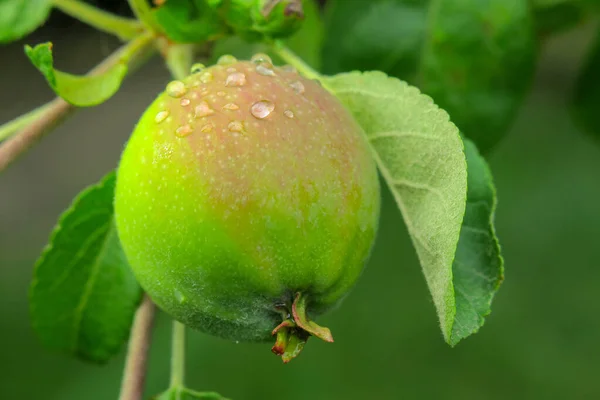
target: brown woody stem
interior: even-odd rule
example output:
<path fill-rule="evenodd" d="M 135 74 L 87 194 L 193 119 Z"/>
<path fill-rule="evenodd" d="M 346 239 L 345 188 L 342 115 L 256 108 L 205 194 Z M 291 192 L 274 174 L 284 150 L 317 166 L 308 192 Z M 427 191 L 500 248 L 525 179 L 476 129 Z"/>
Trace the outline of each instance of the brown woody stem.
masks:
<path fill-rule="evenodd" d="M 154 305 L 148 296 L 144 294 L 144 298 L 136 313 L 131 331 L 121 389 L 119 400 L 140 400 L 143 398 L 144 386 L 147 368 L 148 351 L 150 346 L 155 309 Z"/>
<path fill-rule="evenodd" d="M 49 103 L 45 111 L 35 120 L 15 135 L 0 144 L 0 173 L 4 170 L 21 155 L 29 149 L 67 117 L 77 108 L 60 98 L 58 98 Z M 130 71 L 138 68 L 152 54 L 154 49 L 153 42 L 154 38 L 151 34 L 145 33 L 123 46 L 89 72 L 92 75 L 101 74 L 113 66 L 118 63 L 127 62 Z"/>

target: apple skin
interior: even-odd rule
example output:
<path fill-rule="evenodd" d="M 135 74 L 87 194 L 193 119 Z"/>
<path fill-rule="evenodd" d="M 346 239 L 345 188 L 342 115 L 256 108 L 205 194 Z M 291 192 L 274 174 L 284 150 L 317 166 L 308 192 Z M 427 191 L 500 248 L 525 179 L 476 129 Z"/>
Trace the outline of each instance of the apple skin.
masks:
<path fill-rule="evenodd" d="M 316 81 L 304 78 L 291 68 L 273 66 L 267 57 L 258 57 L 252 62 L 226 58 L 211 68 L 198 67 L 184 80 L 170 83 L 142 115 L 123 153 L 118 170 L 115 199 L 115 215 L 118 234 L 134 274 L 143 288 L 161 309 L 188 326 L 221 337 L 237 341 L 262 341 L 272 338 L 272 330 L 288 315 L 295 295 L 300 292 L 306 298 L 307 312 L 313 318 L 337 305 L 355 284 L 367 262 L 377 231 L 380 207 L 380 189 L 375 162 L 362 130 L 342 104 Z"/>

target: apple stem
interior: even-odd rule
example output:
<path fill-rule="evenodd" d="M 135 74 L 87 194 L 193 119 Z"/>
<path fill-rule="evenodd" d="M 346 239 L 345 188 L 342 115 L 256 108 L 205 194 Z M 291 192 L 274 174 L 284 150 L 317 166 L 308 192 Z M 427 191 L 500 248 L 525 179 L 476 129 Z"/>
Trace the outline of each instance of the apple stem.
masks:
<path fill-rule="evenodd" d="M 292 306 L 292 315 L 293 319 L 287 318 L 274 329 L 272 334 L 276 336 L 276 341 L 271 350 L 275 354 L 281 356 L 284 363 L 287 363 L 299 355 L 310 336 L 315 336 L 327 342 L 333 342 L 333 338 L 329 329 L 321 326 L 310 320 L 307 315 L 307 299 L 301 293 L 297 293 Z"/>
<path fill-rule="evenodd" d="M 306 296 L 303 296 L 301 292 L 297 293 L 294 301 L 292 305 L 292 313 L 295 323 L 301 328 L 312 335 L 317 337 L 327 342 L 332 342 L 334 341 L 330 330 L 326 327 L 322 327 L 309 319 L 307 315 L 307 303 Z"/>

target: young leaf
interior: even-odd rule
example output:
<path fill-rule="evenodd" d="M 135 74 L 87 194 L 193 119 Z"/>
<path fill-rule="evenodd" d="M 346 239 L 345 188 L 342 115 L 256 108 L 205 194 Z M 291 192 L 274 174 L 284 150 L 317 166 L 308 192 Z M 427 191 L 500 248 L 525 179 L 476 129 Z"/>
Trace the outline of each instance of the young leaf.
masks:
<path fill-rule="evenodd" d="M 448 343 L 452 343 L 452 334 L 456 319 L 456 303 L 452 268 L 464 214 L 467 194 L 467 168 L 462 142 L 457 129 L 449 120 L 448 114 L 436 106 L 428 96 L 423 95 L 416 89 L 397 79 L 388 77 L 380 72 L 352 72 L 323 79 L 323 85 L 333 92 L 345 104 L 364 130 L 382 175 L 389 186 L 401 211 L 415 247 L 439 317 L 443 334 Z"/>
<path fill-rule="evenodd" d="M 97 105 L 107 100 L 116 93 L 127 73 L 128 69 L 126 59 L 121 63 L 116 64 L 101 74 L 95 75 L 78 76 L 62 72 L 53 68 L 52 43 L 48 42 L 34 47 L 25 46 L 25 52 L 32 62 L 42 73 L 53 90 L 66 101 L 76 106 L 84 107 Z"/>
<path fill-rule="evenodd" d="M 586 131 L 598 139 L 600 139 L 600 114 L 598 113 L 600 101 L 600 32 L 599 32 L 589 57 L 578 79 L 574 94 L 571 110 L 575 119 L 581 126 Z"/>
<path fill-rule="evenodd" d="M 416 85 L 449 112 L 457 126 L 485 152 L 495 145 L 505 133 L 514 116 L 532 77 L 535 51 L 534 35 L 528 2 L 523 0 L 454 0 L 417 2 L 410 0 L 333 0 L 328 3 L 326 39 L 323 50 L 323 72 L 330 73 L 352 70 L 380 70 Z"/>
<path fill-rule="evenodd" d="M 51 237 L 50 242 L 37 262 L 30 292 L 30 307 L 33 326 L 44 345 L 50 348 L 68 353 L 86 360 L 104 362 L 117 352 L 128 336 L 133 316 L 141 297 L 142 292 L 130 269 L 120 245 L 113 220 L 113 203 L 115 174 L 111 173 L 96 185 L 89 187 L 78 196 L 71 207 L 61 217 Z"/>
<path fill-rule="evenodd" d="M 478 331 L 484 322 L 484 317 L 491 312 L 491 302 L 503 279 L 503 260 L 500 253 L 500 248 L 493 224 L 496 205 L 496 195 L 490 170 L 485 161 L 471 141 L 464 139 L 468 173 L 467 184 L 468 189 L 467 194 L 466 210 L 461 229 L 457 252 L 453 264 L 453 276 L 456 301 L 456 315 L 449 344 L 455 345 L 462 339 Z"/>
<path fill-rule="evenodd" d="M 45 22 L 49 14 L 51 7 L 51 0 L 2 0 L 0 3 L 0 44 L 17 40 L 32 32 Z"/>

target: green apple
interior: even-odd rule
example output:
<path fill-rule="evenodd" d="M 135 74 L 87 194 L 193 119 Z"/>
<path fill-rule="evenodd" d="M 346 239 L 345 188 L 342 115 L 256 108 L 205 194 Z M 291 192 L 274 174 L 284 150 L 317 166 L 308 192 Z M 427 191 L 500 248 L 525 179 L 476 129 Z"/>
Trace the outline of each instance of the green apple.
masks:
<path fill-rule="evenodd" d="M 333 342 L 330 331 L 310 320 L 339 303 L 355 284 L 367 261 L 376 235 L 380 206 L 380 190 L 375 162 L 362 130 L 342 104 L 316 81 L 305 78 L 289 67 L 275 67 L 266 55 L 257 55 L 250 61 L 238 61 L 230 56 L 222 57 L 217 65 L 207 68 L 197 65 L 186 79 L 169 83 L 141 117 L 123 153 L 118 171 L 115 201 L 115 215 L 120 240 L 137 279 L 156 304 L 176 319 L 195 329 L 236 341 L 264 341 L 276 335 L 278 340 L 272 350 L 288 361 L 296 355 L 311 335 Z"/>

